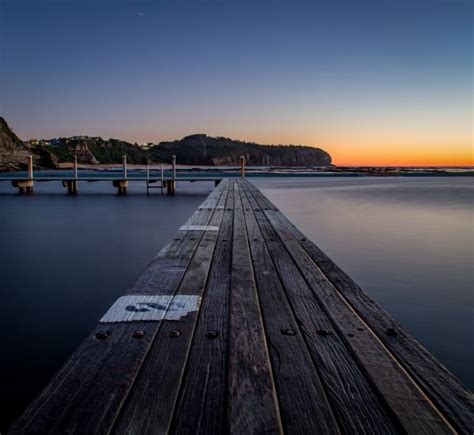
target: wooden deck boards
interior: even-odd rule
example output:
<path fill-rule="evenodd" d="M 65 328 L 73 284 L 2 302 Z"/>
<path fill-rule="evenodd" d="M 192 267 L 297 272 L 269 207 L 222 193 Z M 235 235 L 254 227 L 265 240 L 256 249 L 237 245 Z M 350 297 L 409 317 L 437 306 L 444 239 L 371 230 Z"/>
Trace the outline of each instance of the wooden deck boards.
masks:
<path fill-rule="evenodd" d="M 200 433 L 204 434 L 233 433 L 472 433 L 474 426 L 473 396 L 431 355 L 294 226 L 257 188 L 244 179 L 226 179 L 221 182 L 163 250 L 154 259 L 127 292 L 130 297 L 153 297 L 153 302 L 138 302 L 126 307 L 132 321 L 99 324 L 11 429 L 11 433 Z M 136 312 L 157 312 L 155 321 L 132 320 Z M 198 304 L 187 306 L 188 299 Z"/>

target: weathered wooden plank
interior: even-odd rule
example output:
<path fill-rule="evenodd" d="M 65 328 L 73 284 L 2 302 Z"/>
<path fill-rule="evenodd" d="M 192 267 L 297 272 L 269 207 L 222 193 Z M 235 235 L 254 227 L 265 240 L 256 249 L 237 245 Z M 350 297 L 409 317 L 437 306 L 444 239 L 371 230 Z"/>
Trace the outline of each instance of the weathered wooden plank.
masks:
<path fill-rule="evenodd" d="M 318 370 L 329 400 L 340 427 L 341 433 L 397 433 L 397 428 L 391 420 L 384 406 L 354 359 L 352 354 L 346 346 L 344 340 L 336 331 L 332 322 L 320 305 L 295 264 L 276 234 L 261 208 L 249 192 L 248 198 L 251 205 L 276 269 L 287 294 L 289 303 L 294 312 L 305 340 Z"/>
<path fill-rule="evenodd" d="M 228 326 L 231 269 L 232 251 L 231 247 L 233 226 L 233 188 L 229 192 L 225 211 L 218 238 L 203 300 L 177 404 L 175 408 L 171 433 L 182 434 L 217 434 L 225 432 L 226 406 L 226 389 Z"/>
<path fill-rule="evenodd" d="M 163 320 L 148 354 L 136 379 L 134 385 L 121 410 L 113 429 L 114 433 L 140 434 L 147 433 L 165 433 L 169 431 L 174 408 L 196 323 L 198 312 L 194 310 L 178 320 Z M 176 293 L 177 296 L 187 295 L 201 297 L 204 291 L 218 235 L 218 232 L 207 232 L 201 239 Z M 223 208 L 217 208 L 208 225 L 220 227 L 224 212 Z M 228 189 L 227 187 L 217 205 L 224 205 L 227 199 Z M 149 406 L 150 402 L 156 405 Z"/>
<path fill-rule="evenodd" d="M 334 434 L 339 433 L 338 425 L 334 416 L 323 387 L 287 298 L 256 220 L 251 206 L 245 194 L 241 191 L 241 199 L 244 211 L 248 240 L 250 246 L 259 299 L 263 317 L 274 377 L 277 390 L 281 416 L 285 432 L 297 434 L 302 433 L 319 433 Z"/>
<path fill-rule="evenodd" d="M 376 387 L 380 395 L 396 416 L 400 424 L 407 433 L 453 433 L 452 429 L 432 405 L 426 396 L 418 387 L 370 329 L 345 301 L 307 254 L 302 247 L 291 235 L 284 225 L 277 219 L 273 210 L 263 211 L 275 232 L 275 237 L 279 237 L 303 276 L 327 314 L 332 320 L 335 327 L 344 339 L 363 368 L 369 379 Z M 261 208 L 265 206 L 262 195 L 258 195 L 254 192 L 254 197 Z"/>
<path fill-rule="evenodd" d="M 231 289 L 229 323 L 229 344 L 228 387 L 227 398 L 228 414 L 227 419 L 229 432 L 238 434 L 243 433 L 278 433 L 282 430 L 271 369 L 265 337 L 248 244 L 242 207 L 238 195 L 239 184 L 233 181 L 234 195 L 234 224 L 232 254 Z"/>
<path fill-rule="evenodd" d="M 159 326 L 159 322 L 131 322 L 133 323 L 99 324 L 55 376 L 50 383 L 13 426 L 9 432 L 16 433 L 107 433 L 113 423 L 124 400 L 127 395 L 144 360 Z M 173 241 L 164 248 L 147 267 L 141 276 L 128 291 L 129 294 L 173 294 L 177 288 L 191 259 L 203 232 L 197 232 L 192 236 L 179 230 Z M 206 209 L 196 211 L 186 223 L 192 224 L 207 224 L 214 213 Z M 210 195 L 216 201 L 221 195 L 225 184 L 221 184 Z M 134 334 L 139 329 L 142 334 Z"/>
<path fill-rule="evenodd" d="M 456 430 L 462 433 L 472 433 L 474 426 L 474 406 L 473 395 L 432 355 L 418 342 L 411 336 L 382 308 L 373 300 L 322 251 L 291 223 L 287 217 L 257 189 L 249 183 L 248 188 L 257 195 L 261 195 L 265 200 L 265 208 L 274 212 L 276 216 L 289 232 L 295 240 L 297 240 L 334 286 L 363 320 L 422 389 L 435 406 Z"/>

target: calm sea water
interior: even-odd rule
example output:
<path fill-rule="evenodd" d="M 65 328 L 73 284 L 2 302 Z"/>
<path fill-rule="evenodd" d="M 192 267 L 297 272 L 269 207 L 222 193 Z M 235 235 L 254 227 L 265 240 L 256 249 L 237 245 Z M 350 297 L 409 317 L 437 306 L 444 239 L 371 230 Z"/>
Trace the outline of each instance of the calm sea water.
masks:
<path fill-rule="evenodd" d="M 204 199 L 214 184 L 203 183 L 181 184 L 175 197 L 160 196 L 156 191 L 148 198 L 144 193 L 144 186 L 133 184 L 127 197 L 118 197 L 109 183 L 81 184 L 79 197 L 68 197 L 59 183 L 45 183 L 36 186 L 36 195 L 20 197 L 7 183 L 0 183 L 0 290 L 2 305 L 0 320 L 1 364 L 0 431 L 4 430 L 39 391 L 93 327 L 114 300 L 126 290 L 160 248 L 168 242 L 174 232 Z M 285 178 L 273 177 L 252 179 L 296 224 L 470 388 L 474 388 L 474 355 L 472 343 L 474 300 L 472 285 L 474 281 L 473 178 Z"/>

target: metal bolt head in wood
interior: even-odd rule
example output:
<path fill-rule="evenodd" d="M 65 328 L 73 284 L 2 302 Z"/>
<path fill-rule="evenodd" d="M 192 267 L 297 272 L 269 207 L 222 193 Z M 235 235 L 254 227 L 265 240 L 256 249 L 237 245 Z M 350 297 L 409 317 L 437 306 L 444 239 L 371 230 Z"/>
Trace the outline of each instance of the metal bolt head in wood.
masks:
<path fill-rule="evenodd" d="M 285 328 L 287 329 L 282 329 L 281 332 L 284 335 L 290 336 L 294 336 L 296 335 L 296 331 L 294 329 L 290 328 Z"/>
<path fill-rule="evenodd" d="M 137 338 L 139 339 L 144 337 L 145 335 L 145 331 L 141 330 L 136 330 L 132 335 L 133 338 Z"/>
<path fill-rule="evenodd" d="M 321 336 L 327 336 L 332 334 L 332 331 L 323 329 L 319 330 L 317 330 L 317 334 Z"/>
<path fill-rule="evenodd" d="M 398 334 L 396 330 L 397 329 L 392 328 L 389 328 L 386 330 L 386 334 L 389 336 L 397 336 Z"/>
<path fill-rule="evenodd" d="M 95 335 L 96 338 L 100 340 L 104 339 L 108 337 L 109 333 L 108 331 L 100 330 Z"/>

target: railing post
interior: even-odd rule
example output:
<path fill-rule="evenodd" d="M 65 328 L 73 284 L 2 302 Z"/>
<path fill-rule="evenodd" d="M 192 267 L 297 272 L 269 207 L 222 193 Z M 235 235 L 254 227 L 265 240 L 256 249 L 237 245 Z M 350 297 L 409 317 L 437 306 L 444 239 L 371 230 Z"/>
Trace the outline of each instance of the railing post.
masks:
<path fill-rule="evenodd" d="M 77 155 L 75 155 L 74 158 L 74 178 L 77 182 L 78 176 L 78 162 Z"/>
<path fill-rule="evenodd" d="M 149 161 L 147 161 L 146 170 L 146 183 L 147 195 L 149 194 L 149 190 L 150 174 L 150 166 Z"/>
<path fill-rule="evenodd" d="M 176 155 L 173 155 L 172 158 L 172 177 L 173 181 L 176 181 Z"/>
<path fill-rule="evenodd" d="M 122 160 L 123 160 L 123 179 L 127 180 L 127 157 L 124 153 Z"/>
<path fill-rule="evenodd" d="M 162 162 L 161 167 L 161 195 L 163 195 L 164 183 L 164 165 Z"/>
<path fill-rule="evenodd" d="M 245 158 L 244 156 L 240 156 L 240 167 L 241 177 L 244 178 L 245 176 Z"/>
<path fill-rule="evenodd" d="M 33 156 L 31 155 L 29 155 L 28 160 L 28 177 L 31 181 L 33 178 Z"/>
<path fill-rule="evenodd" d="M 168 189 L 168 193 L 173 194 L 175 193 L 176 187 L 176 155 L 173 155 L 172 158 L 172 180 L 170 185 Z"/>

